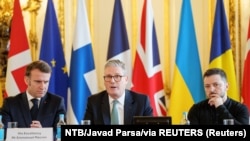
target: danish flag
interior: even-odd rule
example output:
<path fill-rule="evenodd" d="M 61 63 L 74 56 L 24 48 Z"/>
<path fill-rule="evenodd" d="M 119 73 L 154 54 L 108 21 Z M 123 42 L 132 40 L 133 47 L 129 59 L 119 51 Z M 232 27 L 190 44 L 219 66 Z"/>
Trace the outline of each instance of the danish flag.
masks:
<path fill-rule="evenodd" d="M 4 96 L 13 96 L 21 92 L 25 91 L 27 87 L 25 83 L 24 82 L 24 78 L 26 66 L 32 61 L 27 37 L 25 27 L 23 20 L 22 11 L 21 9 L 19 0 L 15 0 L 14 5 L 14 9 L 12 21 L 11 25 L 10 42 L 10 46 L 8 56 L 7 70 L 6 79 L 6 95 Z"/>

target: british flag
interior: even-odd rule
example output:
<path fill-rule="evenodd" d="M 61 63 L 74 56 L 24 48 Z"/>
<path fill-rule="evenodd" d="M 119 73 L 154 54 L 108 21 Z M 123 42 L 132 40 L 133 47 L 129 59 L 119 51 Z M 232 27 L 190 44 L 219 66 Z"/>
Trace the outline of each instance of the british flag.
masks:
<path fill-rule="evenodd" d="M 167 114 L 166 110 L 165 97 L 163 81 L 162 76 L 161 66 L 159 53 L 157 40 L 154 22 L 153 15 L 153 11 L 151 3 L 151 0 L 145 0 L 144 3 L 142 14 L 141 22 L 140 41 L 136 51 L 135 62 L 133 72 L 133 76 L 132 81 L 133 85 L 131 89 L 134 91 L 139 92 L 145 94 L 149 96 L 151 105 L 153 109 L 153 114 L 156 116 L 163 116 Z"/>

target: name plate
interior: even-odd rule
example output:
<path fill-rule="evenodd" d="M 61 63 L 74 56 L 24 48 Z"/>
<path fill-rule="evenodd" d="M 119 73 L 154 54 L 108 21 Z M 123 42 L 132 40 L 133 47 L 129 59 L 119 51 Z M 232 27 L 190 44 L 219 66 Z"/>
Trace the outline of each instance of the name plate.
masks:
<path fill-rule="evenodd" d="M 53 141 L 53 128 L 7 128 L 6 141 Z"/>

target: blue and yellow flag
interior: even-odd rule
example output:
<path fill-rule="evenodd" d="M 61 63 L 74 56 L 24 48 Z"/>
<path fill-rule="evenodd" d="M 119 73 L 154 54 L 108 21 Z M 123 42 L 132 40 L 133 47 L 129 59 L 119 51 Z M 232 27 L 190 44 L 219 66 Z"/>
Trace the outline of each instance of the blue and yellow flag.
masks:
<path fill-rule="evenodd" d="M 172 116 L 172 120 L 173 124 L 180 124 L 183 111 L 189 111 L 190 107 L 195 103 L 199 102 L 201 100 L 205 99 L 205 94 L 203 84 L 202 74 L 198 50 L 194 25 L 190 0 L 183 0 L 182 4 L 180 24 L 179 33 L 176 56 L 174 72 L 172 92 L 170 98 L 169 111 L 167 115 Z"/>
<path fill-rule="evenodd" d="M 223 0 L 217 0 L 215 15 L 214 23 L 213 28 L 212 39 L 210 57 L 210 61 L 209 68 L 215 68 L 215 67 L 223 69 L 226 72 L 228 80 L 229 85 L 228 96 L 234 99 L 235 100 L 240 101 L 240 97 L 237 86 L 236 80 L 235 69 L 232 51 L 230 44 L 230 38 L 228 28 L 225 11 L 224 8 Z"/>

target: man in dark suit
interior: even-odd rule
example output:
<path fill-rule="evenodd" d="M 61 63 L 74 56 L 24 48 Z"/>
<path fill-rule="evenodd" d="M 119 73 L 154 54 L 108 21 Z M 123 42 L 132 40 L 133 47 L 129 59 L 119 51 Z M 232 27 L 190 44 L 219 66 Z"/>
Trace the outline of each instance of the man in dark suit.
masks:
<path fill-rule="evenodd" d="M 24 79 L 27 86 L 27 90 L 15 96 L 6 98 L 1 109 L 1 113 L 3 117 L 2 119 L 6 128 L 8 123 L 12 121 L 18 122 L 18 127 L 26 127 L 36 128 L 49 127 L 53 127 L 55 136 L 56 126 L 59 119 L 59 114 L 66 114 L 66 112 L 63 98 L 57 95 L 47 92 L 52 71 L 49 65 L 45 62 L 40 60 L 41 61 L 35 61 L 27 66 L 25 75 Z M 38 103 L 38 109 L 36 109 L 36 113 L 33 117 L 30 111 L 35 104 L 30 100 L 37 99 Z"/>
<path fill-rule="evenodd" d="M 153 112 L 152 108 L 150 105 L 149 98 L 145 94 L 141 94 L 125 89 L 128 82 L 128 77 L 126 74 L 125 64 L 119 60 L 109 60 L 106 64 L 104 68 L 104 84 L 107 89 L 97 94 L 92 95 L 88 98 L 87 107 L 84 118 L 86 120 L 91 120 L 91 124 L 100 125 L 108 125 L 113 124 L 124 125 L 133 124 L 133 116 L 152 116 Z M 112 113 L 114 101 L 118 101 L 115 108 L 117 109 L 118 113 L 118 123 L 112 123 Z"/>

